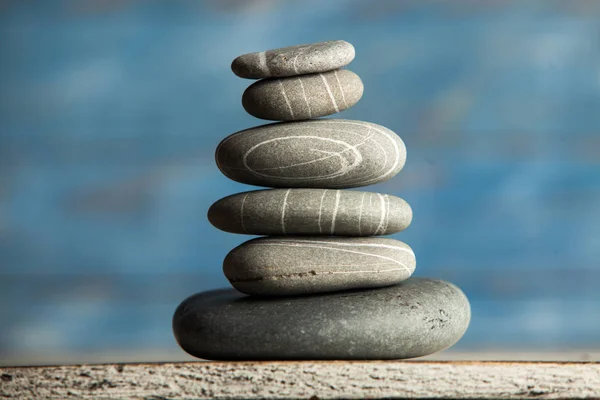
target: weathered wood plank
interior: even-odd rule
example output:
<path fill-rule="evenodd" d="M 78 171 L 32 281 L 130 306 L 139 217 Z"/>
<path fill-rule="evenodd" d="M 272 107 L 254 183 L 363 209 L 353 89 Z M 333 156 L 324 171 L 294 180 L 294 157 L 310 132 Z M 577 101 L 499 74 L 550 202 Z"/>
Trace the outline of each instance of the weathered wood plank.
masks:
<path fill-rule="evenodd" d="M 41 399 L 58 398 L 136 398 L 140 399 L 229 398 L 317 398 L 321 399 L 342 398 L 487 398 L 505 399 L 524 398 L 548 399 L 571 398 L 600 398 L 600 363 L 576 362 L 467 362 L 422 361 L 320 362 L 306 361 L 302 362 L 203 362 L 144 364 L 115 364 L 0 368 L 0 397 Z"/>

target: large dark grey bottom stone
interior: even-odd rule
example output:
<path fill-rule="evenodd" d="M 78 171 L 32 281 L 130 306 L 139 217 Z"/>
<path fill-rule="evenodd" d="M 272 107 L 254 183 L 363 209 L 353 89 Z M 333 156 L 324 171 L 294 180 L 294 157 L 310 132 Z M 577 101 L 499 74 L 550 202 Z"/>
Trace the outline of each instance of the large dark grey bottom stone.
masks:
<path fill-rule="evenodd" d="M 380 289 L 360 290 L 305 296 L 269 298 L 248 297 L 232 289 L 217 290 L 197 294 L 185 300 L 176 310 L 173 320 L 173 330 L 179 345 L 187 352 L 199 358 L 215 360 L 293 360 L 344 359 L 401 359 L 428 355 L 452 346 L 462 337 L 470 322 L 470 305 L 462 291 L 452 284 L 437 279 L 411 278 L 399 284 Z"/>

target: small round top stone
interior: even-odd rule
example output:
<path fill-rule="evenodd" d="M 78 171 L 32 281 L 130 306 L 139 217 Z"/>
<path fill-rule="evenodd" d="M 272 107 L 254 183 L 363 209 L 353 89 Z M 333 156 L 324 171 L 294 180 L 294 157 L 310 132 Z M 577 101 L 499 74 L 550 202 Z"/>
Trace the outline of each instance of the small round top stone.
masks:
<path fill-rule="evenodd" d="M 276 77 L 283 77 L 324 72 L 340 68 L 350 63 L 355 58 L 355 50 L 352 44 L 342 40 L 335 40 L 287 47 L 241 55 L 232 62 L 231 69 L 239 77 L 251 79 L 258 79 Z"/>

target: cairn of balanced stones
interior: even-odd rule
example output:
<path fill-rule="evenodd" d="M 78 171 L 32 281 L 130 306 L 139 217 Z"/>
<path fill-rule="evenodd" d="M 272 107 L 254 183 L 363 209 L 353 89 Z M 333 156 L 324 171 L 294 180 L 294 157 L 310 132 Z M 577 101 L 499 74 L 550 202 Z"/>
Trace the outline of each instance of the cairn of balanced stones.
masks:
<path fill-rule="evenodd" d="M 399 136 L 385 127 L 369 122 L 339 119 L 314 119 L 339 112 L 355 105 L 363 95 L 363 84 L 357 74 L 342 68 L 355 58 L 354 46 L 344 41 L 331 41 L 241 55 L 231 65 L 234 73 L 243 78 L 260 79 L 245 90 L 241 105 L 254 117 L 282 122 L 254 127 L 228 136 L 218 146 L 215 157 L 218 168 L 230 179 L 243 183 L 270 188 L 231 195 L 214 203 L 208 211 L 208 219 L 217 228 L 230 233 L 267 236 L 250 240 L 233 249 L 224 259 L 223 271 L 234 288 L 200 293 L 185 300 L 174 313 L 173 326 L 175 337 L 185 351 L 200 358 L 222 360 L 343 359 L 400 359 L 427 355 L 449 347 L 458 341 L 466 331 L 470 318 L 470 304 L 460 289 L 444 281 L 411 277 L 416 265 L 415 255 L 408 245 L 395 239 L 380 237 L 402 231 L 411 224 L 412 208 L 401 198 L 386 194 L 344 189 L 360 187 L 389 180 L 403 168 L 406 158 L 406 148 Z"/>

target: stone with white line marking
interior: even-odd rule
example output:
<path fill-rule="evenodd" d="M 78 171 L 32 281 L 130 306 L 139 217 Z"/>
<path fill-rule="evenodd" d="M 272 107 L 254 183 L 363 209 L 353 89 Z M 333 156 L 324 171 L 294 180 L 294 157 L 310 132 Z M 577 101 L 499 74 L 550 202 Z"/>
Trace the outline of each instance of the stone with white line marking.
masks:
<path fill-rule="evenodd" d="M 243 78 L 256 79 L 275 77 L 282 77 L 313 73 L 324 72 L 340 68 L 350 63 L 355 58 L 355 50 L 352 44 L 342 40 L 336 40 L 323 42 L 293 46 L 260 52 L 250 53 L 239 56 L 231 64 L 232 71 L 238 76 Z"/>
<path fill-rule="evenodd" d="M 215 160 L 222 173 L 236 182 L 272 188 L 239 193 L 217 200 L 208 210 L 208 220 L 217 228 L 227 232 L 266 236 L 250 240 L 229 251 L 223 262 L 223 272 L 235 290 L 219 290 L 196 294 L 180 304 L 173 318 L 173 330 L 180 347 L 198 358 L 218 360 L 320 360 L 398 359 L 425 356 L 452 346 L 462 337 L 470 322 L 470 304 L 459 288 L 444 281 L 411 277 L 416 267 L 416 255 L 406 243 L 382 236 L 405 230 L 412 222 L 412 209 L 402 198 L 382 193 L 344 190 L 387 181 L 401 171 L 406 161 L 406 148 L 401 138 L 389 129 L 373 123 L 356 120 L 318 118 L 345 110 L 356 104 L 363 95 L 363 82 L 355 73 L 341 68 L 354 59 L 354 47 L 345 41 L 331 41 L 242 55 L 234 60 L 231 67 L 236 75 L 246 78 L 263 78 L 248 87 L 242 97 L 242 105 L 248 113 L 258 118 L 281 121 L 236 132 L 223 139 L 216 149 Z"/>
<path fill-rule="evenodd" d="M 208 218 L 212 225 L 224 231 L 232 233 L 260 235 L 311 235 L 362 236 L 387 235 L 402 231 L 410 225 L 412 218 L 412 209 L 405 200 L 395 196 L 371 192 L 323 189 L 272 189 L 238 193 L 219 200 L 212 205 L 208 212 Z"/>
<path fill-rule="evenodd" d="M 363 85 L 361 79 L 353 72 L 346 70 L 334 70 L 328 72 L 275 79 L 265 79 L 254 83 L 247 88 L 242 97 L 242 105 L 249 114 L 261 119 L 281 121 L 291 121 L 302 120 L 330 115 L 350 108 L 359 101 L 363 93 Z"/>
<path fill-rule="evenodd" d="M 218 167 L 229 178 L 242 183 L 270 187 L 307 188 L 341 188 L 360 187 L 385 181 L 396 175 L 403 168 L 406 158 L 406 148 L 400 137 L 385 127 L 372 123 L 354 120 L 332 119 L 318 119 L 314 120 L 262 125 L 232 134 L 223 140 L 217 148 L 215 156 Z"/>
<path fill-rule="evenodd" d="M 362 288 L 373 288 L 393 285 L 409 278 L 416 266 L 415 255 L 409 246 L 397 240 L 388 238 L 356 238 L 316 237 L 275 237 L 259 238 L 248 241 L 232 250 L 226 257 L 223 264 L 225 276 L 236 289 L 249 295 L 272 296 L 308 294 Z"/>
<path fill-rule="evenodd" d="M 377 289 L 348 291 L 307 296 L 259 298 L 245 296 L 233 290 L 217 290 L 197 294 L 185 300 L 177 309 L 173 318 L 173 330 L 179 345 L 190 354 L 203 359 L 222 360 L 320 360 L 402 359 L 428 355 L 449 347 L 458 341 L 466 331 L 470 320 L 470 305 L 463 292 L 452 284 L 439 280 L 419 278 L 411 278 L 399 284 Z M 403 379 L 400 371 L 397 379 Z"/>

